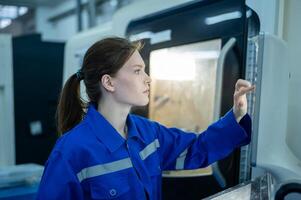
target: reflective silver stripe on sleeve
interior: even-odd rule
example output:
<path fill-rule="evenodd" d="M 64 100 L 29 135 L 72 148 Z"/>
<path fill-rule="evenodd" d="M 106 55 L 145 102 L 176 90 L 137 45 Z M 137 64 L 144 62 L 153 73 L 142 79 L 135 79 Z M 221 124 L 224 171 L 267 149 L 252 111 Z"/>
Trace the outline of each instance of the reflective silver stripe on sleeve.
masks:
<path fill-rule="evenodd" d="M 187 148 L 180 154 L 181 155 L 177 158 L 176 163 L 175 169 L 180 170 L 184 169 L 184 166 L 186 157 L 188 150 L 188 148 Z M 197 138 L 202 134 L 195 134 Z"/>
<path fill-rule="evenodd" d="M 97 165 L 82 169 L 78 174 L 77 172 L 77 176 L 80 182 L 88 178 L 106 174 L 118 171 L 132 167 L 132 164 L 130 158 L 127 158 L 123 159 L 112 162 L 99 165 Z"/>
<path fill-rule="evenodd" d="M 186 150 L 182 152 L 178 158 L 177 157 L 175 169 L 179 170 L 184 169 L 185 159 L 188 151 L 188 147 L 187 149 L 184 149 Z"/>
<path fill-rule="evenodd" d="M 149 144 L 139 153 L 142 160 L 144 160 L 150 155 L 156 151 L 158 147 L 159 148 L 160 146 L 159 141 L 160 140 L 156 139 L 151 143 Z"/>

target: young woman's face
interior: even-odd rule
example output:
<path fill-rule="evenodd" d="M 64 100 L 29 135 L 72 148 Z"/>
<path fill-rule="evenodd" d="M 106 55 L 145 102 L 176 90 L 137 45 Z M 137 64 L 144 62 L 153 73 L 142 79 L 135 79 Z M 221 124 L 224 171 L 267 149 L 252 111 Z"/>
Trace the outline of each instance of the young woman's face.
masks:
<path fill-rule="evenodd" d="M 113 78 L 115 91 L 113 94 L 118 102 L 126 104 L 133 106 L 144 106 L 148 104 L 149 100 L 149 92 L 151 79 L 145 72 L 145 64 L 139 52 L 135 51 L 129 59 L 117 73 L 115 77 Z"/>

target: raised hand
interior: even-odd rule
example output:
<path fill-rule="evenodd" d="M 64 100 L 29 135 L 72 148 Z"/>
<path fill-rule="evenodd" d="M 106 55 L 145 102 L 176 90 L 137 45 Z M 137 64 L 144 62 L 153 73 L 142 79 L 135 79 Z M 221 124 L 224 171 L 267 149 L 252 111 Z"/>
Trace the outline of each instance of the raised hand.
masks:
<path fill-rule="evenodd" d="M 239 122 L 243 116 L 247 113 L 247 101 L 246 94 L 250 92 L 255 90 L 255 86 L 253 85 L 252 87 L 251 83 L 245 80 L 241 79 L 240 79 L 236 82 L 235 87 L 235 91 L 233 96 L 234 102 L 233 107 L 233 111 L 237 122 Z"/>

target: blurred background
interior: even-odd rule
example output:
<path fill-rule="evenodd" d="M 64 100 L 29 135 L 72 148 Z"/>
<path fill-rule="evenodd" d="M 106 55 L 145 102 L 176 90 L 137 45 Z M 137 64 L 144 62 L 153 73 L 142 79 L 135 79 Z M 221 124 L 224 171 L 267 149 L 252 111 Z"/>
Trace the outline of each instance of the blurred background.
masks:
<path fill-rule="evenodd" d="M 301 199 L 301 134 L 299 125 L 301 118 L 301 64 L 300 60 L 301 30 L 301 1 L 296 0 L 104 0 L 0 0 L 0 199 L 34 199 L 46 161 L 58 137 L 56 129 L 55 115 L 59 94 L 65 81 L 81 67 L 83 56 L 88 47 L 98 40 L 110 36 L 125 37 L 132 41 L 142 40 L 145 45 L 141 52 L 146 65 L 146 70 L 152 79 L 149 105 L 132 109 L 132 113 L 155 120 L 169 127 L 175 126 L 188 131 L 199 133 L 205 130 L 209 124 L 223 116 L 232 106 L 232 97 L 236 80 L 242 78 L 256 85 L 256 91 L 248 96 L 249 112 L 252 118 L 252 141 L 250 145 L 237 149 L 226 158 L 206 168 L 185 171 L 181 170 L 163 172 L 163 199 Z M 82 97 L 87 100 L 84 84 L 80 86 Z"/>

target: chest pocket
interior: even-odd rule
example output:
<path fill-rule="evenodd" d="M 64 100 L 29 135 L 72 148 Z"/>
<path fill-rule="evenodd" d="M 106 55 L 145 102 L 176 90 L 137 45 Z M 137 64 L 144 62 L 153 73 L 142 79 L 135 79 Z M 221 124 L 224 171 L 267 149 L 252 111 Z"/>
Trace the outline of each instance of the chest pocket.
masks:
<path fill-rule="evenodd" d="M 91 198 L 94 199 L 124 199 L 127 195 L 128 194 L 130 189 L 129 185 L 124 184 L 122 185 L 116 185 L 118 184 L 105 186 L 102 185 L 93 183 L 93 184 L 90 185 L 91 194 Z"/>
<path fill-rule="evenodd" d="M 158 139 L 155 139 L 154 141 L 149 144 L 143 149 L 141 150 L 139 154 L 141 158 L 146 166 L 147 169 L 150 176 L 157 176 L 161 174 L 160 161 L 160 157 L 158 151 L 158 149 L 160 146 Z"/>
<path fill-rule="evenodd" d="M 92 199 L 125 199 L 129 196 L 130 192 L 130 189 L 128 173 L 125 172 L 129 170 L 122 170 L 124 171 L 109 174 L 102 176 L 92 178 L 89 182 L 90 187 L 90 194 Z"/>

